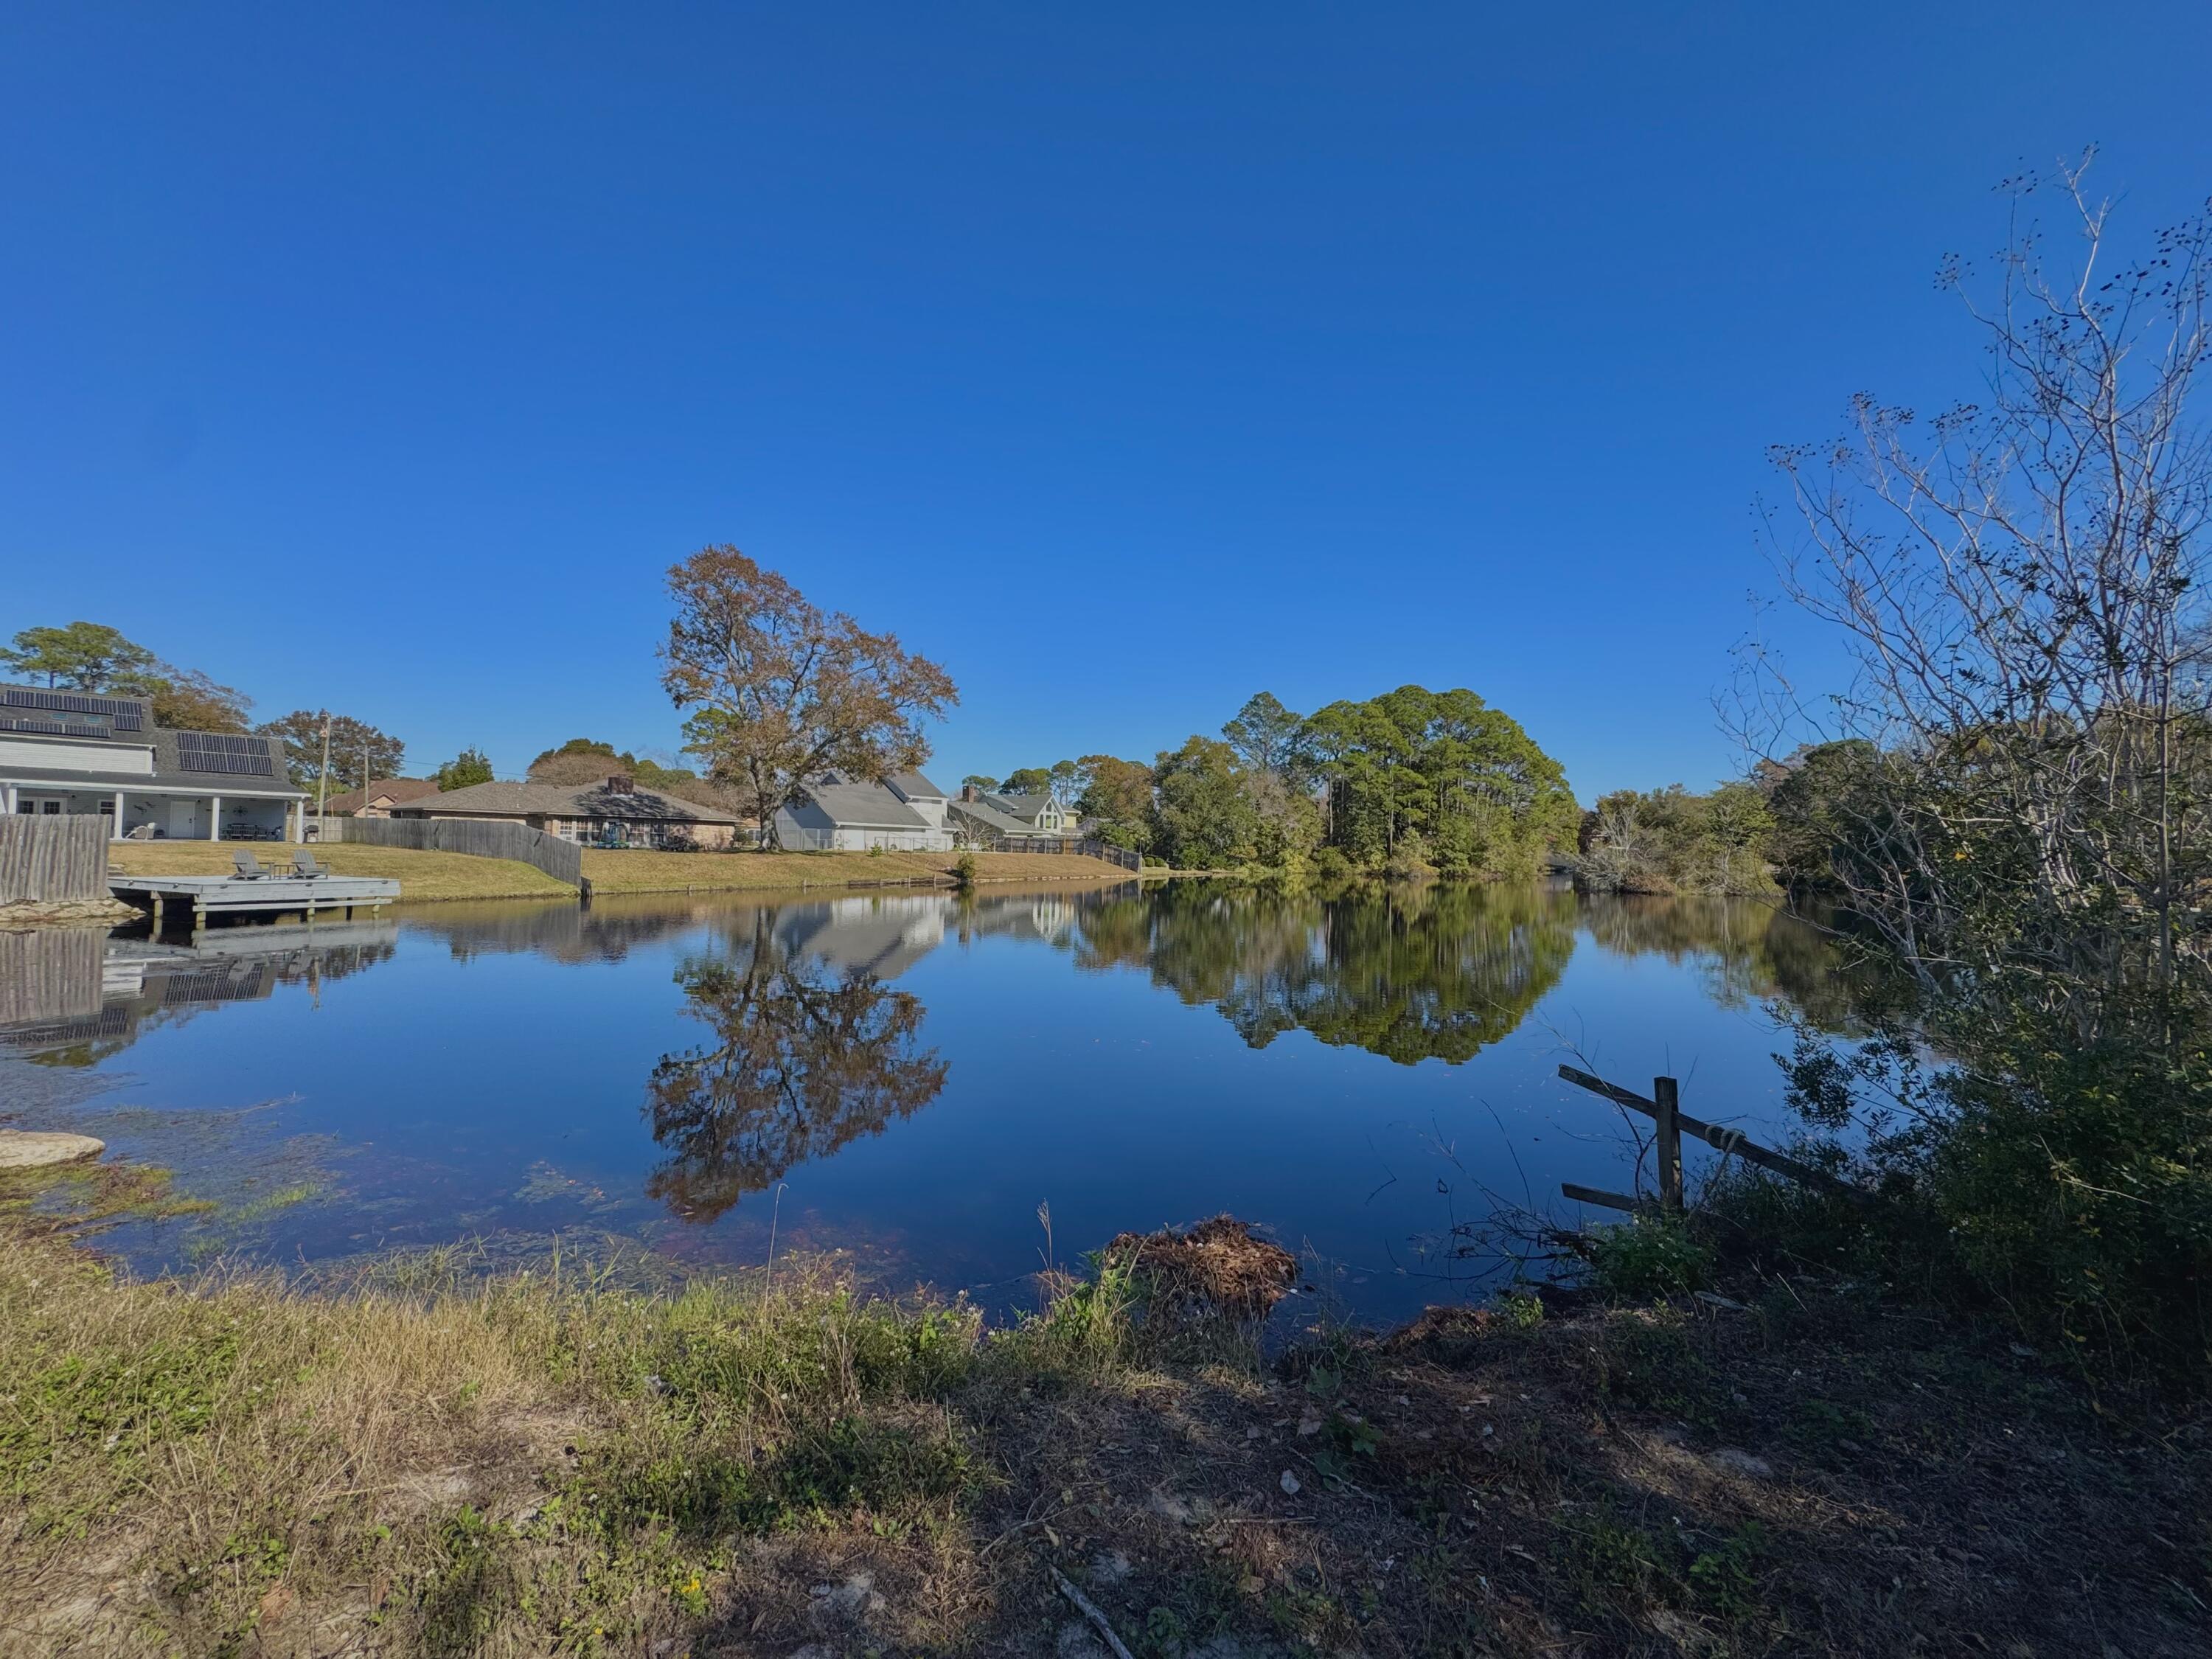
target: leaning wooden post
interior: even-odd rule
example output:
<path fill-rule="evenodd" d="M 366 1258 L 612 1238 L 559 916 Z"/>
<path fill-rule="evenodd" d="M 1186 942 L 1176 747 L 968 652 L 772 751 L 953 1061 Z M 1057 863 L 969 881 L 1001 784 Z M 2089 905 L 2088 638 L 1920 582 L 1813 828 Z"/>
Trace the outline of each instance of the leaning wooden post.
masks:
<path fill-rule="evenodd" d="M 1660 1076 L 1654 1079 L 1654 1097 L 1660 1197 L 1663 1213 L 1679 1216 L 1684 1208 L 1680 1128 L 1678 1112 L 1678 1083 L 1673 1077 Z"/>

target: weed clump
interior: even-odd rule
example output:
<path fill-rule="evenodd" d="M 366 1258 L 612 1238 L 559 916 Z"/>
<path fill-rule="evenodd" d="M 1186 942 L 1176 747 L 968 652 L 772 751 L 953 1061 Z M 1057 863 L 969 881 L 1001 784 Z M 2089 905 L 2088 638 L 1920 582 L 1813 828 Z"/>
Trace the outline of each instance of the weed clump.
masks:
<path fill-rule="evenodd" d="M 1297 1260 L 1279 1246 L 1255 1236 L 1249 1225 L 1224 1213 L 1182 1231 L 1165 1230 L 1149 1234 L 1121 1233 L 1109 1241 L 1102 1255 L 1104 1261 L 1127 1271 L 1144 1295 L 1149 1317 L 1181 1321 L 1225 1318 L 1243 1323 L 1262 1320 L 1297 1282 Z"/>
<path fill-rule="evenodd" d="M 1639 1217 L 1627 1223 L 1589 1230 L 1581 1248 L 1595 1286 L 1611 1295 L 1636 1300 L 1685 1294 L 1706 1286 L 1711 1280 L 1714 1256 L 1710 1247 L 1697 1238 L 1680 1219 Z"/>

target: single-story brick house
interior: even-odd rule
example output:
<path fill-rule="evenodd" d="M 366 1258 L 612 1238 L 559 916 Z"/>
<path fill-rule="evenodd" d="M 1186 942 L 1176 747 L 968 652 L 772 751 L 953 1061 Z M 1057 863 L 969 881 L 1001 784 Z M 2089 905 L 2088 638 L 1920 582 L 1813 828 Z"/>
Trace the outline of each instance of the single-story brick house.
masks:
<path fill-rule="evenodd" d="M 750 836 L 750 821 L 713 806 L 638 787 L 627 775 L 613 775 L 595 784 L 575 786 L 495 781 L 432 794 L 392 807 L 394 818 L 447 818 L 515 823 L 586 845 L 641 848 L 718 849 Z"/>
<path fill-rule="evenodd" d="M 329 798 L 325 809 L 331 815 L 369 817 L 389 817 L 395 808 L 440 793 L 435 781 L 426 779 L 387 779 L 373 781 L 367 789 L 350 791 Z"/>

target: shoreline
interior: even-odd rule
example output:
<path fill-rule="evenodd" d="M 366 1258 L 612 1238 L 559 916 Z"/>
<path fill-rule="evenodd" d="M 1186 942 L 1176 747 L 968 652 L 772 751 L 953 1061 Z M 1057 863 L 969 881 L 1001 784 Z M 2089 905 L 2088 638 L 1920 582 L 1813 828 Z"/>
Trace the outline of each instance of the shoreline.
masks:
<path fill-rule="evenodd" d="M 963 1302 L 855 1294 L 819 1262 L 626 1290 L 592 1262 L 471 1276 L 450 1252 L 386 1253 L 294 1282 L 235 1266 L 167 1279 L 117 1276 L 15 1186 L 0 1183 L 0 1303 L 11 1322 L 0 1388 L 17 1406 L 0 1458 L 0 1626 L 69 1650 L 637 1655 L 830 1651 L 1103 1653 L 1099 1628 L 1146 1656 L 1782 1650 L 1820 1656 L 1990 1650 L 2185 1651 L 2212 1626 L 2189 1587 L 2209 1455 L 2182 1425 L 2089 1391 L 2002 1334 L 1814 1276 L 1654 1301 L 1544 1286 L 1376 1332 L 1311 1321 L 1279 1354 L 1261 1351 L 1255 1318 L 1296 1279 L 1291 1258 L 1231 1220 L 1108 1242 L 1088 1277 L 1041 1275 L 1039 1313 L 992 1327 Z M 2069 1536 L 2069 1572 L 2047 1574 L 2039 1538 Z M 155 1173 L 102 1165 L 127 1199 Z"/>
<path fill-rule="evenodd" d="M 830 889 L 864 890 L 893 885 L 951 887 L 960 854 L 836 853 L 689 853 L 585 849 L 582 872 L 593 900 L 635 893 L 794 892 Z M 336 874 L 386 877 L 402 883 L 398 905 L 497 899 L 581 899 L 584 891 L 521 862 L 335 842 L 312 850 Z M 1102 885 L 1141 879 L 1138 872 L 1079 854 L 975 854 L 977 884 L 1079 882 Z M 111 871 L 131 876 L 227 874 L 235 847 L 222 842 L 149 842 L 111 847 Z"/>

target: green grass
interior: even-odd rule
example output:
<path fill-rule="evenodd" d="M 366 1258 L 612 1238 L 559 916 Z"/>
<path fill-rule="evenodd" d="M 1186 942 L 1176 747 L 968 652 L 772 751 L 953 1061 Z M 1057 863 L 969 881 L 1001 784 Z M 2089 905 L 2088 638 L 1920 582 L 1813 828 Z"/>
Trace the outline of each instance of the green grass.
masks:
<path fill-rule="evenodd" d="M 2211 1593 L 2201 1500 L 2212 1455 L 2155 1422 L 2130 1435 L 2008 1349 L 1954 1345 L 1917 1313 L 1859 1315 L 1843 1343 L 1814 1288 L 1800 1325 L 1692 1304 L 1539 1315 L 1530 1296 L 1387 1337 L 1328 1327 L 1279 1360 L 1151 1328 L 1147 1310 L 1173 1302 L 1111 1252 L 1085 1275 L 1042 1274 L 1040 1310 L 996 1328 L 961 1301 L 870 1298 L 805 1264 L 650 1293 L 565 1254 L 533 1271 L 477 1278 L 464 1249 L 383 1256 L 295 1281 L 230 1270 L 148 1284 L 125 1279 L 17 1208 L 0 1211 L 0 1620 L 22 1652 L 483 1656 L 1019 1650 L 1074 1618 L 1050 1572 L 1082 1584 L 1136 1652 L 1187 1656 L 1225 1636 L 1255 1651 L 1536 1653 L 1572 1630 L 1590 1651 L 1760 1654 L 1966 1650 L 2199 1650 Z M 2039 1539 L 2068 1538 L 2071 1575 L 2034 1577 Z M 1747 1475 L 1718 1455 L 1741 1447 L 1773 1467 Z"/>
<path fill-rule="evenodd" d="M 573 896 L 576 890 L 529 865 L 513 860 L 481 858 L 460 854 L 336 842 L 313 848 L 318 860 L 338 876 L 389 878 L 400 881 L 402 902 Z M 289 859 L 293 849 L 268 848 L 191 841 L 111 843 L 110 872 L 118 875 L 209 875 L 233 873 L 234 853 L 253 851 L 266 863 Z"/>
<path fill-rule="evenodd" d="M 699 890 L 792 890 L 809 886 L 910 881 L 952 886 L 963 858 L 972 860 L 978 883 L 1129 880 L 1133 873 L 1101 860 L 1071 854 L 820 852 L 668 853 L 585 849 L 582 871 L 598 894 Z"/>

